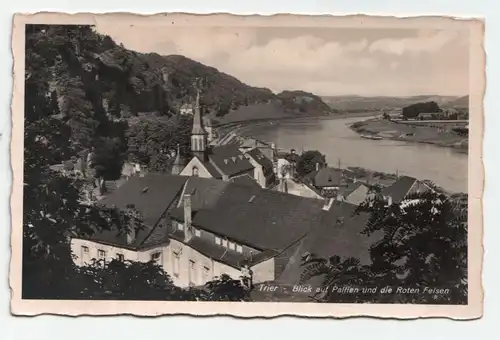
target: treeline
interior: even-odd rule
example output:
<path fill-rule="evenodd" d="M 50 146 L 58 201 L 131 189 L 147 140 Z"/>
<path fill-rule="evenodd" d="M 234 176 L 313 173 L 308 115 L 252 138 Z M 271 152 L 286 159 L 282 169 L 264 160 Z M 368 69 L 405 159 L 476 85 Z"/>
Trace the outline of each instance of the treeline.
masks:
<path fill-rule="evenodd" d="M 442 112 L 442 111 L 437 103 L 433 101 L 429 101 L 431 102 L 418 103 L 407 106 L 402 109 L 402 114 L 405 118 L 412 119 L 410 118 L 415 118 L 421 113 L 433 113 Z"/>

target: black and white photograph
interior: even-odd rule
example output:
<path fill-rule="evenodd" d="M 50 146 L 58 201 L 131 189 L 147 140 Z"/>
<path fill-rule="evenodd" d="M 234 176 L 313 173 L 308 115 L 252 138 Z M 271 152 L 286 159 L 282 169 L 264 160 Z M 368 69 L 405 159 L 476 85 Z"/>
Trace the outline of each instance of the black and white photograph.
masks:
<path fill-rule="evenodd" d="M 445 316 L 455 307 L 467 309 L 480 303 L 481 221 L 478 202 L 482 191 L 481 155 L 482 87 L 481 21 L 440 19 L 419 20 L 366 18 L 366 23 L 344 19 L 337 25 L 294 25 L 293 17 L 258 19 L 246 21 L 236 16 L 171 18 L 103 15 L 91 23 L 66 16 L 64 20 L 43 20 L 43 15 L 23 16 L 17 27 L 19 48 L 14 48 L 17 100 L 12 109 L 19 138 L 11 145 L 19 198 L 11 207 L 20 211 L 12 226 L 12 252 L 17 254 L 19 267 L 11 266 L 11 275 L 19 271 L 19 287 L 13 287 L 24 306 L 41 301 L 55 301 L 56 306 L 75 301 L 91 315 L 93 302 L 184 302 L 196 315 L 197 302 L 206 302 L 220 313 L 231 315 L 238 306 L 259 306 L 260 310 L 290 302 L 295 315 L 307 309 L 349 306 L 351 315 L 367 305 L 421 306 L 423 312 L 440 305 L 438 314 Z"/>

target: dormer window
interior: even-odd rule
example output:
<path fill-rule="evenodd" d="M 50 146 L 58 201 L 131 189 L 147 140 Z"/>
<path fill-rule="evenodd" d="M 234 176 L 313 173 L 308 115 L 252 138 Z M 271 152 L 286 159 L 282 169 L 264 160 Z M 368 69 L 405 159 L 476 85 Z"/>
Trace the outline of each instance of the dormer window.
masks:
<path fill-rule="evenodd" d="M 198 229 L 194 228 L 194 232 L 195 236 L 200 237 L 201 235 L 201 231 Z"/>

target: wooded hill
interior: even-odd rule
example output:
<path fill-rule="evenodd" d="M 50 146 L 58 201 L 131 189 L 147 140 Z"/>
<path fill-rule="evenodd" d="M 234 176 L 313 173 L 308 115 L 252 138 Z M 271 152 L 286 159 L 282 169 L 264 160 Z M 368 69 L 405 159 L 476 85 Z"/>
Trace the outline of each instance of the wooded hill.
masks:
<path fill-rule="evenodd" d="M 166 115 L 176 114 L 183 104 L 192 103 L 195 96 L 194 82 L 198 77 L 202 82 L 201 104 L 213 115 L 221 117 L 242 106 L 271 103 L 281 104 L 283 98 L 286 109 L 303 113 L 316 112 L 320 108 L 321 114 L 330 112 L 328 106 L 318 97 L 310 95 L 308 101 L 299 100 L 295 102 L 290 96 L 293 92 L 282 95 L 275 95 L 269 89 L 250 86 L 227 74 L 180 55 L 161 56 L 155 53 L 137 53 L 117 44 L 108 36 L 97 33 L 91 26 L 29 25 L 27 29 L 27 39 L 33 50 L 37 55 L 37 64 L 30 69 L 39 69 L 36 75 L 37 81 L 47 85 L 45 92 L 53 98 L 54 107 L 64 116 L 75 110 L 85 111 L 91 108 L 114 117 L 131 117 L 143 112 L 154 112 Z"/>

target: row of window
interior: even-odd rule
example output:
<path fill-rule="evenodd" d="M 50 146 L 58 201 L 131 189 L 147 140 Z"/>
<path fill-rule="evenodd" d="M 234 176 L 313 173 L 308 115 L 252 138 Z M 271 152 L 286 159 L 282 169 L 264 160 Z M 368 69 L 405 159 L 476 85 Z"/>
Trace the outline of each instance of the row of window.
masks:
<path fill-rule="evenodd" d="M 154 261 L 160 264 L 161 264 L 162 252 L 156 252 L 151 254 L 150 259 L 152 261 Z M 98 251 L 97 256 L 99 260 L 105 260 L 106 258 L 106 251 L 101 249 L 98 249 Z M 82 246 L 82 253 L 84 256 L 88 256 L 89 252 L 89 247 L 85 246 Z M 125 261 L 125 258 L 123 254 L 119 253 L 116 254 L 116 259 L 121 262 Z"/>
<path fill-rule="evenodd" d="M 241 253 L 243 252 L 243 249 L 241 245 L 237 244 L 234 242 L 228 240 L 228 239 L 215 236 L 215 242 L 216 244 L 224 247 L 238 252 Z M 195 236 L 199 237 L 201 236 L 201 232 L 199 229 L 192 227 L 193 232 Z M 179 230 L 183 230 L 183 224 L 179 223 L 177 225 L 177 229 Z"/>
<path fill-rule="evenodd" d="M 242 253 L 243 251 L 242 246 L 234 242 L 227 240 L 229 239 L 221 238 L 216 236 L 215 239 L 215 243 L 231 250 L 238 251 L 236 252 Z"/>

